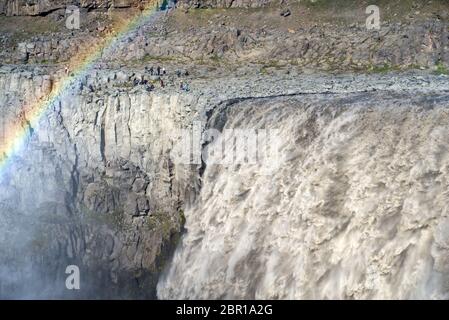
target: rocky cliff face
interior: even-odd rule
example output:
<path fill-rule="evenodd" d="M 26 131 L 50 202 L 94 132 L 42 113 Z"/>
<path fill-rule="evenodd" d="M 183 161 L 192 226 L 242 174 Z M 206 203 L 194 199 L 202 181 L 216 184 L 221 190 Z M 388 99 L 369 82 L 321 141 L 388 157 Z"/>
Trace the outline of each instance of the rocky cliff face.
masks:
<path fill-rule="evenodd" d="M 96 291 L 84 291 L 83 297 L 118 297 L 155 298 L 154 289 L 159 273 L 171 248 L 175 244 L 182 225 L 182 212 L 186 178 L 170 162 L 169 151 L 174 139 L 172 135 L 175 127 L 189 124 L 188 105 L 198 105 L 194 97 L 165 94 L 151 94 L 120 89 L 120 79 L 113 88 L 107 88 L 107 81 L 121 77 L 115 72 L 89 75 L 80 84 L 86 88 L 95 86 L 95 93 L 77 87 L 48 106 L 41 121 L 34 128 L 23 122 L 28 135 L 23 150 L 16 154 L 8 174 L 2 177 L 2 211 L 10 213 L 1 228 L 17 229 L 4 234 L 2 248 L 7 250 L 1 262 L 13 261 L 24 246 L 30 251 L 28 266 L 45 284 L 40 292 L 32 291 L 28 294 L 40 294 L 44 297 L 58 296 L 59 291 L 53 292 L 57 274 L 62 275 L 67 264 L 78 264 L 85 274 L 85 283 Z M 3 120 L 19 119 L 21 100 L 38 101 L 45 93 L 43 83 L 52 77 L 32 71 L 0 75 Z M 21 287 L 10 287 L 3 284 L 0 296 L 26 296 Z M 28 239 L 23 239 L 23 226 L 30 216 Z M 64 282 L 57 289 L 63 291 Z"/>
<path fill-rule="evenodd" d="M 137 6 L 146 2 L 145 0 L 82 0 L 80 1 L 68 0 L 0 0 L 0 14 L 4 14 L 8 16 L 27 15 L 44 15 L 56 10 L 63 9 L 70 5 L 76 5 L 82 8 L 95 9 L 103 9 L 111 7 L 120 8 L 125 8 L 133 6 Z"/>
<path fill-rule="evenodd" d="M 106 61 L 116 60 L 129 62 L 156 59 L 161 56 L 173 63 L 203 64 L 208 61 L 219 64 L 227 64 L 236 69 L 252 64 L 263 66 L 317 69 L 325 71 L 369 70 L 420 68 L 432 68 L 438 64 L 449 65 L 449 34 L 447 21 L 433 19 L 403 23 L 392 22 L 384 24 L 381 32 L 367 32 L 364 23 L 341 26 L 329 24 L 298 26 L 289 30 L 266 27 L 240 27 L 230 24 L 221 25 L 219 17 L 216 25 L 195 26 L 185 30 L 177 30 L 178 16 L 170 17 L 162 15 L 152 24 L 147 25 L 124 39 L 123 45 L 117 46 L 104 55 Z M 68 61 L 73 54 L 88 48 L 98 40 L 98 35 L 87 30 L 80 30 L 74 33 L 62 34 L 58 33 L 32 37 L 23 41 L 14 42 L 10 37 L 5 37 L 4 51 L 0 54 L 4 62 L 15 63 L 55 63 Z"/>
<path fill-rule="evenodd" d="M 78 5 L 82 8 L 93 9 L 122 8 L 137 7 L 148 2 L 147 0 L 82 0 L 80 1 L 68 0 L 0 0 L 0 14 L 4 14 L 8 16 L 21 15 L 44 15 L 56 10 L 64 9 L 69 5 Z M 182 0 L 178 2 L 178 6 L 184 8 L 253 8 L 265 6 L 273 2 L 272 0 L 193 0 Z"/>

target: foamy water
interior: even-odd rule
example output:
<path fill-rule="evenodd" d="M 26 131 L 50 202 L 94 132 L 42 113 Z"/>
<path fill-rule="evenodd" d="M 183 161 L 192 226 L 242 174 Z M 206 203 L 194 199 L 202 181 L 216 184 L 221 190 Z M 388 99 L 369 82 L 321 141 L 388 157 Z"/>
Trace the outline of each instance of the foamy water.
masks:
<path fill-rule="evenodd" d="M 269 174 L 258 165 L 206 166 L 198 200 L 186 213 L 186 233 L 168 269 L 158 284 L 158 298 L 250 298 L 263 299 L 448 298 L 449 246 L 449 221 L 448 217 L 449 191 L 449 121 L 447 96 L 429 95 L 417 98 L 379 93 L 339 96 L 317 95 L 247 101 L 214 113 L 210 127 L 224 121 L 225 128 L 279 129 L 283 138 L 280 150 L 283 163 Z M 218 143 L 208 146 L 216 149 Z"/>

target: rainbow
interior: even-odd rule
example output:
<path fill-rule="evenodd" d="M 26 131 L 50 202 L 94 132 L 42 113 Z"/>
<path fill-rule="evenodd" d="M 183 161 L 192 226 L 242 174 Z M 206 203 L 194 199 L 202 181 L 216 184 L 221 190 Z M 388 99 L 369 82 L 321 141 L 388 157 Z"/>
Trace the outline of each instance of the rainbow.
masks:
<path fill-rule="evenodd" d="M 46 96 L 33 103 L 22 106 L 21 117 L 15 121 L 8 123 L 3 130 L 4 135 L 0 145 L 0 174 L 2 174 L 13 160 L 15 154 L 24 148 L 30 133 L 30 128 L 35 128 L 40 120 L 48 109 L 52 106 L 80 79 L 101 59 L 103 53 L 114 48 L 119 42 L 131 32 L 136 30 L 140 26 L 147 22 L 156 12 L 158 8 L 155 0 L 151 0 L 145 4 L 140 13 L 136 14 L 127 21 L 119 25 L 114 26 L 114 32 L 103 38 L 98 43 L 74 57 L 66 64 L 70 70 L 70 74 L 64 77 L 53 84 L 51 92 Z"/>

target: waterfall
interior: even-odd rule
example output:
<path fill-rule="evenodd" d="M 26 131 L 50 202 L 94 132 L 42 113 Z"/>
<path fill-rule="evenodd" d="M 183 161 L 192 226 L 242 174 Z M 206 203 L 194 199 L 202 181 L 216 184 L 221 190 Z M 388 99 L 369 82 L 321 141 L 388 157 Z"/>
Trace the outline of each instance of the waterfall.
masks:
<path fill-rule="evenodd" d="M 304 95 L 247 100 L 214 111 L 207 124 L 208 128 L 231 129 L 277 129 L 282 139 L 278 149 L 281 163 L 269 172 L 261 169 L 262 164 L 207 164 L 201 177 L 202 186 L 196 202 L 186 211 L 186 231 L 171 262 L 158 284 L 158 297 L 162 299 L 178 298 L 221 299 L 273 299 L 448 298 L 449 230 L 448 208 L 449 198 L 449 152 L 447 142 L 449 135 L 448 95 L 438 94 L 417 96 L 380 92 L 370 93 Z M 218 154 L 223 142 L 231 142 L 232 136 L 209 143 L 208 148 Z"/>

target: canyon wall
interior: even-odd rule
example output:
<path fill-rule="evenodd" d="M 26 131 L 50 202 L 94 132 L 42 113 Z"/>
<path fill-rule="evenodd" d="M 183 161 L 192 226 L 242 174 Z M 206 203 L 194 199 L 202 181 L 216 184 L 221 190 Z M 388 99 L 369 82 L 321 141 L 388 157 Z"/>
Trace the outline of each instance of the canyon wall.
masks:
<path fill-rule="evenodd" d="M 4 14 L 8 16 L 27 15 L 35 16 L 36 15 L 44 15 L 56 10 L 64 9 L 70 5 L 77 5 L 82 8 L 91 9 L 124 8 L 137 7 L 150 1 L 144 0 L 83 0 L 79 1 L 69 0 L 34 0 L 30 1 L 22 0 L 0 0 L 0 14 Z M 270 0 L 193 0 L 182 0 L 178 2 L 178 6 L 182 8 L 253 8 L 266 6 L 274 1 Z"/>
<path fill-rule="evenodd" d="M 84 278 L 83 285 L 92 287 L 92 292 L 85 288 L 82 297 L 116 297 L 155 298 L 154 290 L 158 275 L 181 232 L 185 194 L 192 185 L 186 185 L 188 170 L 179 169 L 170 161 L 169 152 L 177 138 L 177 130 L 189 125 L 190 119 L 195 113 L 188 106 L 199 105 L 196 97 L 176 94 L 151 94 L 145 91 L 136 92 L 120 89 L 120 81 L 128 81 L 129 74 L 114 72 L 89 73 L 55 101 L 42 100 L 51 88 L 51 81 L 56 79 L 44 70 L 33 70 L 29 72 L 2 73 L 0 77 L 2 124 L 20 121 L 26 136 L 22 147 L 7 164 L 7 170 L 3 170 L 1 179 L 2 231 L 2 281 L 0 297 L 59 297 L 61 292 L 68 294 L 63 281 L 57 282 L 63 275 L 67 265 L 74 264 L 79 266 Z M 24 101 L 36 103 L 44 113 L 35 125 L 22 113 Z M 29 290 L 29 283 L 22 279 L 30 279 L 41 290 Z M 115 86 L 107 86 L 112 79 L 116 79 Z M 6 138 L 22 140 L 21 131 L 17 137 Z M 5 284 L 5 279 L 11 279 L 11 285 Z"/>
<path fill-rule="evenodd" d="M 124 39 L 125 45 L 117 46 L 104 55 L 104 60 L 129 62 L 151 60 L 161 57 L 174 63 L 202 64 L 206 62 L 228 64 L 233 68 L 241 68 L 248 64 L 267 65 L 275 67 L 290 66 L 294 68 L 304 68 L 327 71 L 366 70 L 370 71 L 380 69 L 432 68 L 439 64 L 449 66 L 449 37 L 448 22 L 431 20 L 408 23 L 393 23 L 385 24 L 380 32 L 368 32 L 364 24 L 357 24 L 351 27 L 345 26 L 321 25 L 285 30 L 266 28 L 237 28 L 233 26 L 216 25 L 205 27 L 197 27 L 181 32 L 163 27 L 166 17 L 158 17 L 159 23 L 150 24 Z M 95 35 L 84 30 L 80 30 L 73 34 L 52 34 L 32 37 L 23 41 L 13 42 L 9 37 L 4 41 L 12 45 L 0 53 L 4 63 L 55 63 L 68 61 L 72 55 L 90 46 L 98 40 Z"/>
<path fill-rule="evenodd" d="M 0 14 L 4 14 L 8 16 L 29 15 L 33 16 L 38 15 L 45 15 L 53 11 L 63 9 L 70 5 L 76 5 L 82 8 L 93 9 L 105 9 L 110 7 L 121 8 L 127 8 L 132 6 L 136 7 L 141 4 L 147 3 L 149 1 L 141 0 L 82 0 L 80 1 L 68 0 L 0 0 Z"/>

